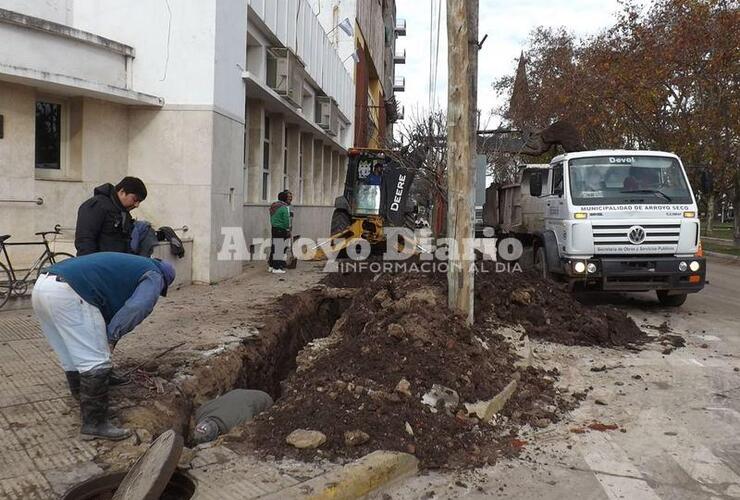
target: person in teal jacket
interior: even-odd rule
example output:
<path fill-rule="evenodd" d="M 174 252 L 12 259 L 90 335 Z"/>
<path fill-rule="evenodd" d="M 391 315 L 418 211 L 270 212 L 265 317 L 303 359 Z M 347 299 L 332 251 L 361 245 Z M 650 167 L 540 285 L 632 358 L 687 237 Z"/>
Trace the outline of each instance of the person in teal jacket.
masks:
<path fill-rule="evenodd" d="M 278 194 L 278 201 L 271 204 L 270 209 L 271 235 L 271 249 L 268 261 L 268 268 L 269 272 L 281 274 L 286 272 L 287 246 L 290 242 L 289 240 L 291 224 L 291 217 L 290 206 L 293 197 L 290 191 L 286 190 Z"/>

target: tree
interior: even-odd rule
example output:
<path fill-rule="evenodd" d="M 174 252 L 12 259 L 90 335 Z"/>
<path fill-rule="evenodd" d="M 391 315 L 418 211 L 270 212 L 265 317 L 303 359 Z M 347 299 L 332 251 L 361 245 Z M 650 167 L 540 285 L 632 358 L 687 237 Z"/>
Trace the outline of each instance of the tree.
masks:
<path fill-rule="evenodd" d="M 614 25 L 593 38 L 579 40 L 563 29 L 538 28 L 532 33 L 527 51 L 526 80 L 531 102 L 530 111 L 526 117 L 530 124 L 542 127 L 559 120 L 567 120 L 576 125 L 588 148 L 632 148 L 674 151 L 682 157 L 696 186 L 702 169 L 710 171 L 715 179 L 713 191 L 704 193 L 710 218 L 715 198 L 733 193 L 736 207 L 740 207 L 740 172 L 738 165 L 740 145 L 740 3 L 736 0 L 658 0 L 645 12 L 633 3 L 625 4 Z M 494 83 L 494 89 L 514 99 L 515 77 L 507 76 Z M 512 121 L 520 112 L 520 98 L 506 104 L 500 113 Z M 740 217 L 735 217 L 735 237 L 740 239 Z"/>

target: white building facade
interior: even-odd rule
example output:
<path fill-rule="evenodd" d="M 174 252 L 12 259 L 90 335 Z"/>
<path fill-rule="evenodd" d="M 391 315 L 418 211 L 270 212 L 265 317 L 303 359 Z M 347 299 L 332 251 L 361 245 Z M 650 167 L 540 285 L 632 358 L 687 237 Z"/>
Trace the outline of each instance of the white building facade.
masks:
<path fill-rule="evenodd" d="M 267 207 L 284 187 L 295 192 L 295 233 L 310 237 L 326 236 L 334 198 L 341 190 L 346 154 L 352 131 L 351 80 L 307 2 L 300 0 L 201 0 L 100 2 L 96 0 L 0 0 L 0 165 L 0 234 L 13 234 L 11 241 L 33 241 L 33 232 L 51 229 L 56 223 L 68 230 L 55 249 L 69 252 L 79 204 L 92 195 L 93 187 L 131 175 L 142 178 L 150 195 L 132 215 L 159 225 L 188 228 L 184 236 L 193 242 L 189 257 L 194 281 L 215 282 L 240 273 L 243 262 L 219 259 L 224 227 L 243 227 L 247 239 L 270 236 Z M 291 77 L 294 93 L 278 77 L 283 74 Z"/>

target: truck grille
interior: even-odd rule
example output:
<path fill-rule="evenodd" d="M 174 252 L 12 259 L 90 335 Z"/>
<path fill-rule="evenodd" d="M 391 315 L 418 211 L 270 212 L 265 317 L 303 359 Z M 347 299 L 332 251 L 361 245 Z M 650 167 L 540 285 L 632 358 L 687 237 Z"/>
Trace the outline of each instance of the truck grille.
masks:
<path fill-rule="evenodd" d="M 592 225 L 594 242 L 595 246 L 618 245 L 631 245 L 638 246 L 642 244 L 663 245 L 677 245 L 679 240 L 681 223 L 657 223 L 653 224 L 649 223 L 635 224 L 596 224 Z M 644 230 L 644 239 L 638 243 L 630 239 L 630 231 L 637 226 Z"/>

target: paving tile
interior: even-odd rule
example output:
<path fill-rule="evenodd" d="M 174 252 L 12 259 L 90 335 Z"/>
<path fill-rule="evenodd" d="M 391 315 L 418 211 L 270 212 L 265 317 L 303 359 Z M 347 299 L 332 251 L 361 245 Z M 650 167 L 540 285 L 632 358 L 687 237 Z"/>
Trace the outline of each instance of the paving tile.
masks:
<path fill-rule="evenodd" d="M 76 438 L 70 438 L 68 439 L 44 442 L 36 446 L 25 449 L 36 468 L 43 471 L 65 467 L 90 461 L 96 456 L 96 450 L 91 445 Z"/>
<path fill-rule="evenodd" d="M 0 499 L 7 500 L 47 500 L 54 497 L 54 494 L 49 483 L 41 472 L 32 472 L 25 475 L 8 479 L 0 480 Z"/>
<path fill-rule="evenodd" d="M 22 450 L 22 445 L 13 431 L 9 422 L 0 414 L 0 454 L 12 450 Z"/>
<path fill-rule="evenodd" d="M 43 334 L 36 318 L 13 317 L 15 318 L 4 318 L 0 325 L 0 342 L 5 342 L 17 340 L 26 340 L 30 339 L 43 338 Z"/>
<path fill-rule="evenodd" d="M 24 391 L 8 381 L 4 380 L 0 377 L 0 408 L 9 407 L 29 402 L 24 395 Z"/>
<path fill-rule="evenodd" d="M 22 476 L 36 470 L 34 463 L 25 450 L 13 450 L 5 449 L 0 456 L 0 480 L 3 480 Z"/>

